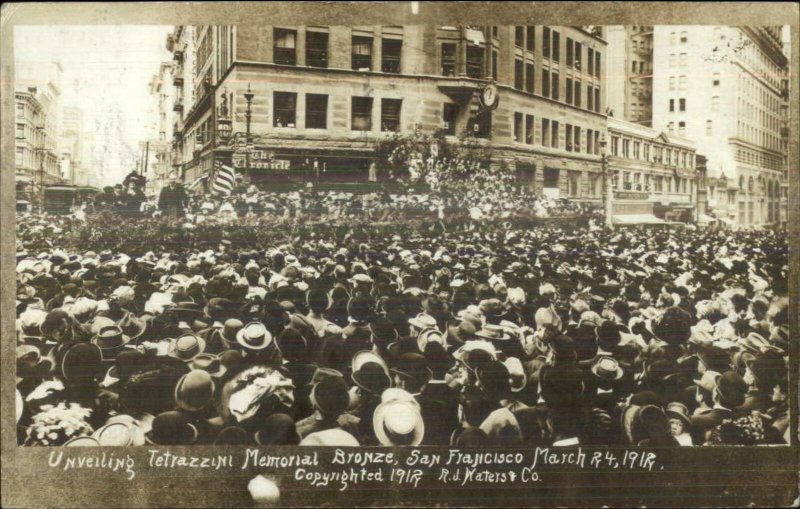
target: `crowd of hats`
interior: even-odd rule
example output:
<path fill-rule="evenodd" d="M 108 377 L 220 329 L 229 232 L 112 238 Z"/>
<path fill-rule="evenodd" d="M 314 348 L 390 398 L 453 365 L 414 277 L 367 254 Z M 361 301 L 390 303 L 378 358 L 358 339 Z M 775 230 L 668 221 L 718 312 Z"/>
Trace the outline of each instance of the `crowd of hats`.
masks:
<path fill-rule="evenodd" d="M 549 227 L 532 229 L 486 225 L 436 231 L 398 225 L 395 235 L 370 234 L 369 224 L 337 238 L 314 235 L 311 229 L 294 231 L 281 242 L 265 229 L 263 237 L 240 242 L 234 236 L 214 249 L 199 249 L 189 244 L 171 252 L 144 245 L 89 251 L 105 234 L 99 222 L 81 251 L 56 246 L 59 235 L 51 234 L 50 247 L 32 248 L 31 240 L 70 228 L 69 219 L 36 218 L 18 230 L 17 281 L 17 418 L 19 443 L 30 445 L 250 444 L 271 445 L 445 445 L 468 446 L 530 444 L 686 445 L 784 442 L 787 431 L 788 275 L 786 237 L 770 230 L 734 232 L 702 230 L 611 231 Z M 141 221 L 152 229 L 150 246 L 162 246 L 157 222 Z"/>

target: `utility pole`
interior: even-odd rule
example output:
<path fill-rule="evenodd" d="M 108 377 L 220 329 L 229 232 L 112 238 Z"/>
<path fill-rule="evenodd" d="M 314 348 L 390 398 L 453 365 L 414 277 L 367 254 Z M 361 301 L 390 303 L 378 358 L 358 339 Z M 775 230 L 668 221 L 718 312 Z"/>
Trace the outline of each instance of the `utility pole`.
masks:
<path fill-rule="evenodd" d="M 144 160 L 143 163 L 143 169 L 141 175 L 145 175 L 147 171 L 149 152 L 149 139 L 146 143 Z"/>
<path fill-rule="evenodd" d="M 609 162 L 609 158 L 607 152 L 607 142 L 604 136 L 600 139 L 601 153 L 601 159 L 604 191 L 603 200 L 605 220 L 605 226 L 613 230 L 612 213 L 613 189 L 610 181 Z"/>

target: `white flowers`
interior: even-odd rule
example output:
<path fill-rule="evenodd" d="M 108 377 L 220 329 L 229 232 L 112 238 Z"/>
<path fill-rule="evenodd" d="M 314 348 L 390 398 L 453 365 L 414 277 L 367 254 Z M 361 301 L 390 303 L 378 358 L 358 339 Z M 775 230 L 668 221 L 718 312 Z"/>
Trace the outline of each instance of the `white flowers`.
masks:
<path fill-rule="evenodd" d="M 62 402 L 57 405 L 43 405 L 40 412 L 32 417 L 32 422 L 27 431 L 27 445 L 59 445 L 76 436 L 90 435 L 95 430 L 86 422 L 93 411 L 74 403 L 67 404 Z"/>

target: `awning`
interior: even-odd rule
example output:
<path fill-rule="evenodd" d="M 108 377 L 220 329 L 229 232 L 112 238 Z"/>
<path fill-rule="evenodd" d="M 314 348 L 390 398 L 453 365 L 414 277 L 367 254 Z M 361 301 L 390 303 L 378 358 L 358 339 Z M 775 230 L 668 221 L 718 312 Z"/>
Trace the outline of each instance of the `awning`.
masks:
<path fill-rule="evenodd" d="M 664 220 L 660 219 L 653 215 L 649 214 L 633 214 L 629 215 L 616 215 L 612 216 L 612 221 L 614 224 L 625 225 L 648 224 L 665 224 Z"/>
<path fill-rule="evenodd" d="M 24 175 L 16 175 L 15 178 L 16 183 L 22 183 L 27 184 L 32 182 L 32 178 Z"/>
<path fill-rule="evenodd" d="M 698 217 L 698 222 L 701 223 L 713 223 L 718 221 L 718 219 L 714 217 L 704 214 L 700 213 Z"/>
<path fill-rule="evenodd" d="M 722 217 L 720 218 L 718 218 L 718 220 L 730 226 L 735 226 L 736 224 L 736 222 L 728 218 Z"/>

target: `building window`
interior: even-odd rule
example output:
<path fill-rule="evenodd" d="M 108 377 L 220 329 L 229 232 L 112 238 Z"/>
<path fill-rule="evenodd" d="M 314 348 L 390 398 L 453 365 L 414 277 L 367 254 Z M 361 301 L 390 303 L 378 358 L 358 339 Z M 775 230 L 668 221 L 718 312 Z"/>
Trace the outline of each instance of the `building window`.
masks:
<path fill-rule="evenodd" d="M 574 63 L 574 41 L 570 38 L 566 38 L 566 64 L 568 67 L 572 67 Z"/>
<path fill-rule="evenodd" d="M 522 143 L 523 115 L 524 114 L 515 111 L 514 116 L 514 141 Z"/>
<path fill-rule="evenodd" d="M 472 45 L 468 45 L 466 59 L 466 73 L 468 77 L 479 79 L 483 77 L 483 71 L 484 49 L 483 47 Z"/>
<path fill-rule="evenodd" d="M 25 139 L 25 125 L 20 123 L 16 124 L 16 133 L 15 135 L 16 139 Z"/>
<path fill-rule="evenodd" d="M 384 98 L 381 102 L 381 131 L 387 132 L 395 132 L 400 130 L 400 122 L 402 103 L 402 99 L 388 99 Z"/>
<path fill-rule="evenodd" d="M 630 140 L 624 139 L 622 141 L 622 156 L 626 158 L 630 158 L 629 146 L 630 148 Z"/>
<path fill-rule="evenodd" d="M 559 100 L 559 75 L 557 72 L 553 72 L 551 78 L 551 98 L 555 100 Z"/>
<path fill-rule="evenodd" d="M 328 40 L 329 36 L 327 32 L 306 31 L 306 65 L 311 67 L 328 68 Z"/>
<path fill-rule="evenodd" d="M 641 159 L 640 158 L 640 143 L 638 142 L 634 142 L 633 145 L 633 158 L 637 160 Z"/>
<path fill-rule="evenodd" d="M 573 100 L 575 106 L 580 107 L 582 106 L 582 102 L 581 91 L 582 90 L 580 81 L 576 80 L 574 82 Z"/>
<path fill-rule="evenodd" d="M 352 70 L 368 71 L 372 69 L 372 54 L 373 38 L 371 37 L 359 36 L 352 36 Z"/>
<path fill-rule="evenodd" d="M 491 29 L 492 36 L 493 38 L 497 38 L 498 36 L 498 27 L 496 26 L 492 26 Z"/>
<path fill-rule="evenodd" d="M 686 99 L 684 98 L 680 98 L 679 101 L 679 111 L 681 112 L 685 112 L 686 110 Z"/>
<path fill-rule="evenodd" d="M 498 78 L 498 70 L 499 52 L 494 50 L 492 52 L 492 77 L 496 82 Z"/>
<path fill-rule="evenodd" d="M 523 48 L 525 44 L 525 26 L 515 26 L 515 46 Z"/>
<path fill-rule="evenodd" d="M 547 148 L 550 144 L 550 120 L 542 118 L 541 123 L 541 145 Z"/>
<path fill-rule="evenodd" d="M 559 148 L 559 122 L 555 121 L 552 121 L 551 126 L 551 148 Z"/>
<path fill-rule="evenodd" d="M 589 129 L 588 128 L 586 132 L 587 136 L 586 141 L 587 141 L 586 146 L 586 153 L 588 154 L 592 154 L 593 152 L 593 130 Z"/>
<path fill-rule="evenodd" d="M 551 58 L 551 32 L 550 28 L 545 26 L 543 29 L 543 47 L 542 51 L 543 53 L 543 57 L 547 58 Z"/>
<path fill-rule="evenodd" d="M 669 110 L 670 112 L 674 112 L 674 99 L 669 99 Z"/>
<path fill-rule="evenodd" d="M 575 152 L 580 152 L 581 148 L 581 128 L 577 126 L 573 126 L 573 148 Z"/>
<path fill-rule="evenodd" d="M 632 66 L 632 73 L 634 73 L 634 75 L 637 71 L 637 61 L 633 61 L 631 62 Z"/>
<path fill-rule="evenodd" d="M 394 73 L 396 74 L 401 72 L 401 66 L 402 40 L 394 39 L 382 39 L 382 52 L 381 56 L 382 60 L 382 72 L 387 73 Z"/>
<path fill-rule="evenodd" d="M 594 109 L 593 94 L 593 90 L 591 86 L 592 85 L 587 84 L 586 88 L 587 92 L 587 108 L 591 111 L 595 110 Z"/>
<path fill-rule="evenodd" d="M 16 151 L 15 152 L 15 164 L 17 167 L 22 166 L 23 162 L 24 152 L 24 148 L 22 147 L 15 147 Z"/>
<path fill-rule="evenodd" d="M 525 115 L 525 124 L 526 122 L 525 129 L 526 129 L 525 136 L 526 136 L 525 143 L 530 145 L 534 145 L 534 138 L 535 134 L 534 129 L 534 115 Z"/>
<path fill-rule="evenodd" d="M 491 138 L 492 115 L 491 111 L 480 112 L 474 111 L 470 123 L 473 135 L 477 138 Z"/>
<path fill-rule="evenodd" d="M 587 48 L 587 52 L 588 74 L 590 75 L 594 75 L 594 50 L 591 48 Z"/>
<path fill-rule="evenodd" d="M 688 36 L 686 31 L 682 31 L 680 35 L 680 43 L 683 44 L 687 43 L 688 37 Z"/>
<path fill-rule="evenodd" d="M 600 88 L 599 87 L 595 88 L 594 93 L 595 112 L 600 112 L 600 106 L 601 108 L 600 101 Z"/>
<path fill-rule="evenodd" d="M 559 62 L 560 58 L 560 34 L 556 31 L 552 31 L 552 53 L 551 57 L 554 62 Z"/>
<path fill-rule="evenodd" d="M 582 54 L 582 47 L 581 43 L 575 42 L 574 59 L 574 68 L 577 70 L 581 70 Z"/>
<path fill-rule="evenodd" d="M 714 111 L 718 111 L 719 109 L 720 104 L 720 100 L 719 96 L 713 96 L 712 99 L 711 106 L 711 110 Z"/>
<path fill-rule="evenodd" d="M 676 55 L 673 53 L 672 52 L 669 56 L 669 66 L 671 67 L 675 67 L 676 65 Z"/>
<path fill-rule="evenodd" d="M 706 123 L 706 136 L 711 136 L 713 133 L 713 127 L 712 120 L 707 120 Z"/>
<path fill-rule="evenodd" d="M 595 58 L 594 75 L 598 77 L 600 76 L 601 62 L 601 56 L 599 51 L 595 51 Z"/>
<path fill-rule="evenodd" d="M 714 73 L 712 79 L 712 85 L 715 86 L 719 86 L 720 84 L 720 74 L 718 73 Z"/>
<path fill-rule="evenodd" d="M 355 131 L 371 131 L 372 127 L 372 114 L 373 98 L 369 97 L 352 97 L 351 112 L 351 128 Z"/>
<path fill-rule="evenodd" d="M 327 115 L 328 95 L 320 94 L 306 94 L 306 128 L 311 129 L 327 129 Z"/>
<path fill-rule="evenodd" d="M 457 104 L 453 103 L 444 103 L 443 110 L 443 117 L 444 125 L 443 127 L 446 134 L 451 135 L 456 135 L 456 123 L 459 109 Z"/>
<path fill-rule="evenodd" d="M 671 91 L 675 90 L 675 76 L 670 76 L 669 79 L 669 90 Z"/>
<path fill-rule="evenodd" d="M 546 97 L 550 97 L 550 74 L 548 69 L 542 69 L 542 96 Z"/>
<path fill-rule="evenodd" d="M 677 36 L 676 32 L 670 32 L 670 36 L 669 37 L 670 41 L 670 45 L 674 45 L 676 44 Z"/>
<path fill-rule="evenodd" d="M 535 71 L 534 64 L 530 63 L 526 63 L 526 82 L 525 87 L 526 91 L 533 94 L 535 90 L 534 86 L 535 86 L 534 80 L 535 76 Z"/>
<path fill-rule="evenodd" d="M 670 134 L 674 134 L 674 122 L 668 122 L 667 126 L 669 135 Z"/>
<path fill-rule="evenodd" d="M 297 34 L 296 30 L 279 29 L 277 27 L 274 31 L 274 63 L 284 65 L 296 65 L 296 40 Z"/>
<path fill-rule="evenodd" d="M 274 127 L 295 127 L 296 111 L 296 103 L 297 93 L 282 92 L 274 92 L 273 96 L 274 106 L 274 119 L 273 123 Z"/>
<path fill-rule="evenodd" d="M 678 134 L 682 136 L 685 136 L 686 123 L 683 121 L 679 121 L 678 126 Z"/>
<path fill-rule="evenodd" d="M 526 49 L 530 51 L 535 51 L 535 26 L 527 26 L 527 30 Z"/>
<path fill-rule="evenodd" d="M 573 83 L 572 79 L 568 77 L 566 80 L 565 99 L 567 104 L 573 104 Z"/>
<path fill-rule="evenodd" d="M 683 67 L 687 65 L 687 54 L 685 53 L 681 53 L 679 56 L 679 64 L 682 68 Z"/>
<path fill-rule="evenodd" d="M 455 76 L 456 52 L 457 44 L 447 43 L 443 43 L 441 46 L 441 74 L 444 76 Z"/>
<path fill-rule="evenodd" d="M 679 77 L 679 90 L 684 90 L 686 89 L 687 81 L 687 77 L 684 75 Z"/>
<path fill-rule="evenodd" d="M 524 62 L 520 59 L 515 59 L 514 76 L 514 88 L 521 90 L 524 88 Z"/>
<path fill-rule="evenodd" d="M 572 138 L 573 131 L 572 130 L 572 125 L 568 124 L 565 124 L 565 147 L 566 151 L 571 152 L 573 151 Z"/>
<path fill-rule="evenodd" d="M 619 154 L 619 137 L 615 136 L 611 136 L 611 152 L 613 156 L 618 156 Z"/>

